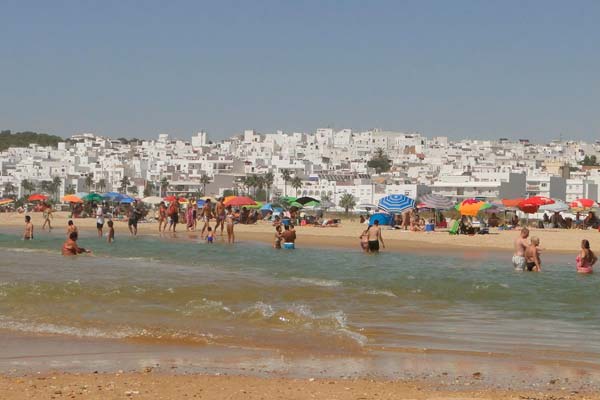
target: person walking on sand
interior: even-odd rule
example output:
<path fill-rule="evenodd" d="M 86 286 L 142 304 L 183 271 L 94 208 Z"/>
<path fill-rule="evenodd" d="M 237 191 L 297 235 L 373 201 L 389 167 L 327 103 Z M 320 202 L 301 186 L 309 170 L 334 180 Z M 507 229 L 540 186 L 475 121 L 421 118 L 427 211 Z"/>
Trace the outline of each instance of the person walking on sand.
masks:
<path fill-rule="evenodd" d="M 597 261 L 598 259 L 591 249 L 589 241 L 584 238 L 581 243 L 581 250 L 576 259 L 576 264 L 577 272 L 584 274 L 589 274 L 593 273 L 593 266 Z"/>
<path fill-rule="evenodd" d="M 527 248 L 525 252 L 526 266 L 527 271 L 541 272 L 541 263 L 539 246 L 540 242 L 539 238 L 533 236 L 530 240 L 530 244 Z"/>
<path fill-rule="evenodd" d="M 204 204 L 201 212 L 201 216 L 204 223 L 201 233 L 201 237 L 205 236 L 204 235 L 204 233 L 210 226 L 210 221 L 212 217 L 212 205 L 210 199 L 207 199 Z"/>
<path fill-rule="evenodd" d="M 74 232 L 78 232 L 78 228 L 75 226 L 73 221 L 71 220 L 68 221 L 67 232 L 67 237 L 69 237 L 70 233 Z"/>
<path fill-rule="evenodd" d="M 96 225 L 97 229 L 98 237 L 101 238 L 103 234 L 104 218 L 104 213 L 102 205 L 98 205 L 94 205 L 95 209 L 96 208 L 95 212 L 96 220 Z"/>
<path fill-rule="evenodd" d="M 231 206 L 227 206 L 226 211 L 225 220 L 224 220 L 227 227 L 228 244 L 229 243 L 234 243 L 235 241 L 234 226 L 234 217 L 233 210 Z M 216 232 L 216 227 L 215 230 Z"/>
<path fill-rule="evenodd" d="M 50 231 L 52 230 L 51 221 L 53 214 L 52 216 L 53 211 L 50 205 L 46 203 L 44 206 L 43 214 L 44 222 L 42 228 L 44 231 L 47 224 L 48 226 L 48 230 Z"/>
<path fill-rule="evenodd" d="M 224 204 L 224 199 L 222 196 L 218 201 L 215 208 L 216 222 L 217 220 L 215 227 L 215 234 L 220 224 L 221 229 L 220 234 L 222 237 L 223 235 L 224 225 L 226 217 L 226 208 Z"/>
<path fill-rule="evenodd" d="M 33 240 L 34 236 L 34 227 L 31 221 L 31 217 L 29 215 L 25 216 L 25 228 L 23 238 L 25 240 Z"/>
<path fill-rule="evenodd" d="M 363 231 L 359 237 L 360 241 L 361 249 L 365 252 L 369 252 L 369 240 L 368 236 L 371 225 L 367 225 L 369 226 Z"/>
<path fill-rule="evenodd" d="M 529 230 L 525 226 L 520 232 L 519 236 L 514 240 L 514 254 L 512 258 L 512 262 L 513 266 L 516 271 L 524 271 L 526 267 L 525 251 L 529 245 L 527 239 L 529 235 Z"/>
<path fill-rule="evenodd" d="M 160 206 L 159 204 L 158 219 L 159 224 L 158 229 L 159 233 L 165 231 L 167 227 L 167 208 L 164 202 L 165 201 L 161 201 Z"/>
<path fill-rule="evenodd" d="M 374 253 L 379 252 L 380 247 L 380 243 L 385 250 L 385 245 L 382 236 L 381 232 L 381 228 L 379 225 L 379 221 L 375 220 L 372 227 L 368 231 L 367 235 L 368 241 L 368 248 L 369 252 Z"/>
<path fill-rule="evenodd" d="M 83 253 L 91 253 L 91 251 L 80 247 L 77 245 L 78 233 L 73 231 L 69 236 L 69 237 L 64 243 L 62 247 L 62 256 L 70 256 L 77 255 Z"/>

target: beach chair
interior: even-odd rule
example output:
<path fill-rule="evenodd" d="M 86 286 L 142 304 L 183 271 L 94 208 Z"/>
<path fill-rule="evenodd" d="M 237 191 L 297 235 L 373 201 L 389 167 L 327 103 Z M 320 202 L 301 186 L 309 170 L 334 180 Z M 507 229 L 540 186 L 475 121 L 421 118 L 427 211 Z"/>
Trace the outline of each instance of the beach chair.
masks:
<path fill-rule="evenodd" d="M 456 235 L 458 234 L 460 222 L 457 219 L 453 224 L 451 228 L 449 229 L 449 233 L 452 235 Z"/>

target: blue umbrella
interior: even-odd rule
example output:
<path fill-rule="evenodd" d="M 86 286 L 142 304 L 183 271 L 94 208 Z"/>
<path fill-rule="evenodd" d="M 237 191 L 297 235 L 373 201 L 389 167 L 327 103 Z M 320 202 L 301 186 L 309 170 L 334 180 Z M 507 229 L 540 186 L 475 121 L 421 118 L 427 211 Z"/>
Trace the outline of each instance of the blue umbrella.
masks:
<path fill-rule="evenodd" d="M 390 214 L 382 213 L 376 213 L 371 216 L 369 220 L 369 225 L 373 225 L 375 221 L 378 221 L 380 225 L 391 225 L 392 223 L 392 217 Z"/>
<path fill-rule="evenodd" d="M 121 202 L 119 203 L 129 204 L 133 203 L 135 200 L 135 199 L 127 195 L 119 195 L 121 196 L 115 199 L 115 200 Z"/>
<path fill-rule="evenodd" d="M 406 209 L 415 207 L 415 200 L 401 194 L 389 195 L 381 199 L 380 199 L 378 207 L 390 213 L 399 213 Z"/>
<path fill-rule="evenodd" d="M 264 204 L 261 208 L 260 211 L 273 211 L 273 208 L 271 203 L 266 203 L 268 204 Z"/>
<path fill-rule="evenodd" d="M 115 192 L 107 192 L 109 193 L 105 193 L 102 197 L 105 199 L 113 201 L 121 196 L 122 196 L 122 194 Z"/>
<path fill-rule="evenodd" d="M 197 201 L 197 205 L 198 207 L 202 207 L 205 203 L 205 200 L 201 199 L 198 199 Z"/>

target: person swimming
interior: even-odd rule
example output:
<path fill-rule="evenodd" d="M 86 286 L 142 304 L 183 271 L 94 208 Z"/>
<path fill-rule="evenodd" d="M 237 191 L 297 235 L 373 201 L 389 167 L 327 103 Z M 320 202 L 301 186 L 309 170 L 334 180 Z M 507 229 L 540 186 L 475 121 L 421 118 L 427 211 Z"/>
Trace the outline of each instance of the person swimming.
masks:
<path fill-rule="evenodd" d="M 581 250 L 576 259 L 576 268 L 578 273 L 587 274 L 593 273 L 593 265 L 597 262 L 598 258 L 593 252 L 590 247 L 589 240 L 583 239 L 581 243 Z"/>

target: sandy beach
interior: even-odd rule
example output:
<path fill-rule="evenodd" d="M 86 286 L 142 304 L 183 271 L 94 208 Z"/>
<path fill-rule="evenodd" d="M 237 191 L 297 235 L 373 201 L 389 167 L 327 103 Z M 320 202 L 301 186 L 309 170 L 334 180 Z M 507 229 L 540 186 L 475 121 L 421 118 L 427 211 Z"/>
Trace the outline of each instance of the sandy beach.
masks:
<path fill-rule="evenodd" d="M 414 232 L 384 229 L 383 234 L 387 251 L 430 251 L 439 250 L 448 251 L 479 250 L 512 251 L 516 231 L 503 231 L 493 228 L 490 234 L 469 236 L 465 235 L 450 235 L 447 231 L 427 232 Z M 308 226 L 296 226 L 298 236 L 297 245 L 302 246 L 359 248 L 358 236 L 364 228 L 356 219 L 344 218 L 339 227 L 324 228 Z M 540 248 L 546 252 L 567 253 L 577 254 L 582 239 L 588 239 L 593 249 L 600 246 L 600 234 L 594 230 L 532 229 L 530 236 L 538 236 L 541 242 Z M 256 241 L 272 243 L 273 237 L 273 228 L 270 223 L 260 222 L 253 225 L 236 225 L 235 230 L 237 239 L 243 241 Z M 11 213 L 0 213 L 0 227 L 23 228 L 23 214 Z M 138 224 L 138 235 L 158 235 L 158 224 L 154 222 Z M 54 213 L 53 226 L 58 230 L 65 230 L 69 214 L 65 212 Z M 76 225 L 82 230 L 95 230 L 95 219 L 91 218 L 74 219 Z M 117 237 L 123 235 L 129 235 L 126 222 L 116 221 L 115 228 Z M 32 213 L 32 220 L 39 235 L 43 221 L 41 213 Z M 197 235 L 197 232 L 186 232 L 185 226 L 180 224 L 177 229 L 177 236 Z"/>

